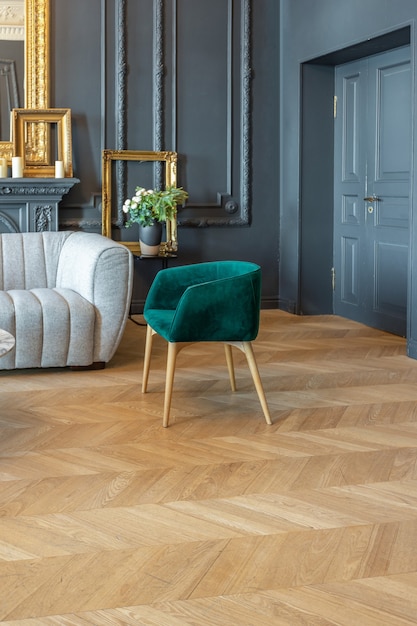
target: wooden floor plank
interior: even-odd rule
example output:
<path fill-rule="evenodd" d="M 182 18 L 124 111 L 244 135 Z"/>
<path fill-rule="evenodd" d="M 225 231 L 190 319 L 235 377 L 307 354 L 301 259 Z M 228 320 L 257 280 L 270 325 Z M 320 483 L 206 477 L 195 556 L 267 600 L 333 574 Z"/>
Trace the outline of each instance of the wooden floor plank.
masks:
<path fill-rule="evenodd" d="M 407 358 L 404 339 L 335 316 L 297 317 L 281 311 L 262 311 L 260 332 L 254 348 L 273 420 L 271 427 L 265 421 L 244 356 L 235 351 L 237 392 L 231 393 L 222 346 L 203 344 L 188 347 L 178 357 L 170 428 L 162 428 L 166 346 L 156 339 L 147 394 L 140 393 L 145 328 L 129 321 L 119 350 L 105 370 L 78 372 L 63 369 L 0 371 L 0 623 L 12 626 L 154 625 L 159 626 L 282 626 L 409 626 L 417 622 L 417 361 Z"/>

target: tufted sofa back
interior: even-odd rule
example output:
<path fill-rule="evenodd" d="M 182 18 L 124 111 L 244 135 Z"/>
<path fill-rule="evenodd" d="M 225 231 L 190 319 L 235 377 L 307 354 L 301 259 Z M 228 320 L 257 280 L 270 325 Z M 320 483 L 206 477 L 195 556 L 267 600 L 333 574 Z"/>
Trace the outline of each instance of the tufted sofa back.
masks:
<path fill-rule="evenodd" d="M 16 289 L 52 288 L 56 286 L 56 279 L 59 259 L 61 250 L 65 242 L 72 233 L 68 231 L 60 232 L 22 233 L 12 233 L 0 234 L 0 291 L 6 291 Z"/>

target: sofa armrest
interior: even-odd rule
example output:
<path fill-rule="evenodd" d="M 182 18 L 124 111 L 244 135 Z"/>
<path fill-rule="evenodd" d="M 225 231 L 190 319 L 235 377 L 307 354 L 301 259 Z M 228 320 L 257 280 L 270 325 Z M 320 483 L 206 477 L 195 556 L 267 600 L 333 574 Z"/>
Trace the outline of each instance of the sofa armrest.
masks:
<path fill-rule="evenodd" d="M 72 289 L 92 303 L 96 311 L 94 360 L 108 362 L 112 357 L 118 346 L 124 331 L 130 305 L 133 282 L 133 257 L 130 251 L 124 246 L 110 239 L 96 233 L 74 232 L 65 242 L 62 248 L 58 264 L 56 287 Z"/>

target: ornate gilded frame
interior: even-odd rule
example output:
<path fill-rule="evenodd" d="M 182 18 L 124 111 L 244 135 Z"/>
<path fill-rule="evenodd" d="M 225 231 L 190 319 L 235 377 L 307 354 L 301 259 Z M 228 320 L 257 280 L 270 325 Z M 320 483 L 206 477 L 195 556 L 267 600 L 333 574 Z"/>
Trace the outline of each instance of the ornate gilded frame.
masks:
<path fill-rule="evenodd" d="M 55 170 L 55 160 L 63 161 L 64 171 L 65 177 L 72 177 L 73 173 L 72 160 L 71 110 L 66 108 L 56 109 L 12 109 L 12 125 L 14 156 L 21 156 L 23 160 L 23 175 L 30 177 L 53 177 Z M 44 127 L 45 134 L 49 134 L 49 128 L 51 124 L 56 124 L 57 128 L 57 155 L 45 154 L 46 162 L 38 163 L 27 162 L 27 139 L 30 127 Z"/>
<path fill-rule="evenodd" d="M 25 108 L 32 109 L 45 109 L 49 107 L 49 51 L 50 29 L 50 11 L 49 0 L 25 0 Z M 30 142 L 30 150 L 31 160 L 41 163 L 45 162 L 46 147 L 45 126 L 38 124 Z M 6 158 L 11 163 L 13 148 L 12 141 L 1 141 L 0 146 L 0 158 Z"/>
<path fill-rule="evenodd" d="M 170 151 L 143 151 L 121 150 L 108 150 L 106 149 L 102 151 L 102 234 L 107 237 L 112 238 L 112 199 L 113 195 L 112 190 L 112 164 L 115 162 L 132 161 L 143 162 L 158 162 L 165 163 L 165 187 L 176 186 L 177 178 L 177 153 Z M 177 219 L 166 220 L 166 242 L 161 243 L 161 249 L 160 254 L 174 253 L 178 250 L 177 235 Z M 140 256 L 140 246 L 138 241 L 121 241 L 121 243 L 127 247 L 136 255 Z M 122 207 L 118 206 L 117 219 L 118 225 L 123 225 L 124 221 Z M 117 185 L 119 188 L 123 187 L 123 170 L 117 172 Z"/>

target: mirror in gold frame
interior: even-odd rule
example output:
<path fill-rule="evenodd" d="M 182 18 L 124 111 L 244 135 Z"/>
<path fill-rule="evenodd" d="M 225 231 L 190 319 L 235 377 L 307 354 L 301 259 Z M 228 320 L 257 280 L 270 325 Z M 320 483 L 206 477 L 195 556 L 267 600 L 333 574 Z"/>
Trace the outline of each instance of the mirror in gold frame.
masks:
<path fill-rule="evenodd" d="M 45 109 L 49 107 L 49 0 L 25 0 L 25 71 L 24 94 L 25 108 L 32 109 Z M 45 129 L 39 124 L 33 131 L 30 143 L 30 159 L 34 161 L 45 162 Z M 13 145 L 11 141 L 0 141 L 0 157 L 6 158 L 10 164 L 13 150 Z"/>

